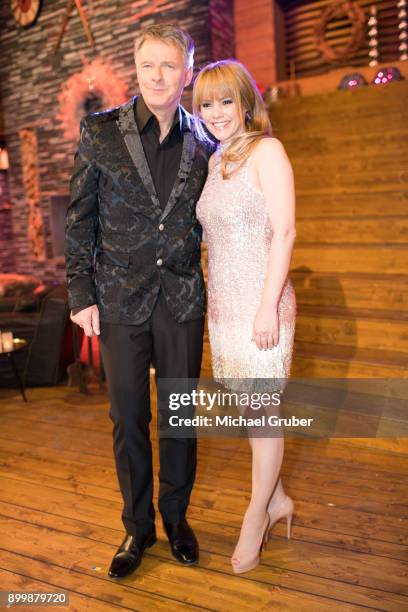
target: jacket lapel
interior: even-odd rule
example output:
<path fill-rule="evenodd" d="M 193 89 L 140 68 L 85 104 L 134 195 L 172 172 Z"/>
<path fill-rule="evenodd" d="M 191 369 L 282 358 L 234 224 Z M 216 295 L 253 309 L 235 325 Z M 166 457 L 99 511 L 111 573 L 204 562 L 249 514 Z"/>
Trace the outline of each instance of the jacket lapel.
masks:
<path fill-rule="evenodd" d="M 134 107 L 136 96 L 120 108 L 117 124 L 125 143 L 129 153 L 136 167 L 142 182 L 148 193 L 154 205 L 154 210 L 157 215 L 162 215 L 160 203 L 156 192 L 151 174 L 144 152 L 134 113 Z"/>
<path fill-rule="evenodd" d="M 195 152 L 196 144 L 192 126 L 192 117 L 181 107 L 183 130 L 183 141 L 180 167 L 168 201 L 164 210 L 162 211 L 148 164 L 144 152 L 134 113 L 134 107 L 136 96 L 120 108 L 117 124 L 125 143 L 129 153 L 134 163 L 142 181 L 154 205 L 154 212 L 159 216 L 161 221 L 167 217 L 174 207 L 183 190 L 191 170 Z"/>
<path fill-rule="evenodd" d="M 161 216 L 160 221 L 166 218 L 172 210 L 181 194 L 188 179 L 191 169 L 195 153 L 196 143 L 191 123 L 192 123 L 191 117 L 182 106 L 181 108 L 183 127 L 183 139 L 182 152 L 180 166 L 174 185 L 165 208 Z"/>

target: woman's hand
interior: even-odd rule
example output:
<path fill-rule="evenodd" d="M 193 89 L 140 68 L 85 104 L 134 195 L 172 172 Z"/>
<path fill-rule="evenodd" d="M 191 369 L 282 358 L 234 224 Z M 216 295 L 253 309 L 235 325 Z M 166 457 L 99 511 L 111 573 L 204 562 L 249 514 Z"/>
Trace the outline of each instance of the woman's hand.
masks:
<path fill-rule="evenodd" d="M 277 308 L 272 308 L 261 305 L 258 310 L 254 321 L 252 339 L 260 350 L 272 349 L 279 341 L 279 320 Z"/>

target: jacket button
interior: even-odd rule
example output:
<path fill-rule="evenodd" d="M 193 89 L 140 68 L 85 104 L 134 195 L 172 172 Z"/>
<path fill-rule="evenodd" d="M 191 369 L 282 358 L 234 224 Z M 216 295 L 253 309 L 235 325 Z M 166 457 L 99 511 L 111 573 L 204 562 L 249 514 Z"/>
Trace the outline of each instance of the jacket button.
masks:
<path fill-rule="evenodd" d="M 161 223 L 158 228 L 160 230 L 158 231 L 163 231 L 164 229 L 164 225 Z"/>
<path fill-rule="evenodd" d="M 156 265 L 160 267 L 161 265 L 162 267 L 163 261 L 161 258 L 159 258 L 156 263 L 158 264 Z"/>

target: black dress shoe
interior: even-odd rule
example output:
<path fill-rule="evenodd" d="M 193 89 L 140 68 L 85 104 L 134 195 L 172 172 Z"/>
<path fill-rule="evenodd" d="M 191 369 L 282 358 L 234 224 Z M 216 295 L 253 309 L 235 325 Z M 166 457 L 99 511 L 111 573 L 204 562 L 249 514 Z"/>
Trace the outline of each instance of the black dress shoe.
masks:
<path fill-rule="evenodd" d="M 126 535 L 125 538 L 115 554 L 112 561 L 108 574 L 110 577 L 117 578 L 122 578 L 133 572 L 140 564 L 145 549 L 152 546 L 157 541 L 155 529 L 147 534 L 134 536 L 130 535 Z"/>
<path fill-rule="evenodd" d="M 197 540 L 193 531 L 184 517 L 179 523 L 171 523 L 163 522 L 164 528 L 168 537 L 172 554 L 179 562 L 185 565 L 192 565 L 198 563 L 199 555 L 199 548 Z"/>

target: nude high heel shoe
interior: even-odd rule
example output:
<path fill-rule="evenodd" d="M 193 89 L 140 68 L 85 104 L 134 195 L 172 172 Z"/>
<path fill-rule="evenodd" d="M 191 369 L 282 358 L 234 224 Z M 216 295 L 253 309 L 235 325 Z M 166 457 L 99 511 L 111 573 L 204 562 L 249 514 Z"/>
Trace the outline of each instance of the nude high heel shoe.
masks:
<path fill-rule="evenodd" d="M 269 538 L 269 534 L 272 529 L 277 522 L 283 518 L 286 518 L 287 524 L 287 538 L 290 539 L 291 535 L 291 527 L 294 509 L 294 503 L 292 499 L 288 496 L 286 496 L 285 500 L 272 510 L 268 509 L 268 513 L 270 521 L 269 523 L 269 527 L 265 535 L 264 544 L 265 548 Z"/>
<path fill-rule="evenodd" d="M 260 554 L 261 550 L 265 547 L 265 539 L 267 536 L 269 529 L 270 522 L 270 518 L 268 512 L 266 514 L 261 533 L 259 543 L 254 553 L 245 557 L 238 558 L 234 553 L 231 559 L 231 562 L 234 573 L 239 574 L 249 571 L 253 569 L 259 564 L 260 558 Z"/>

